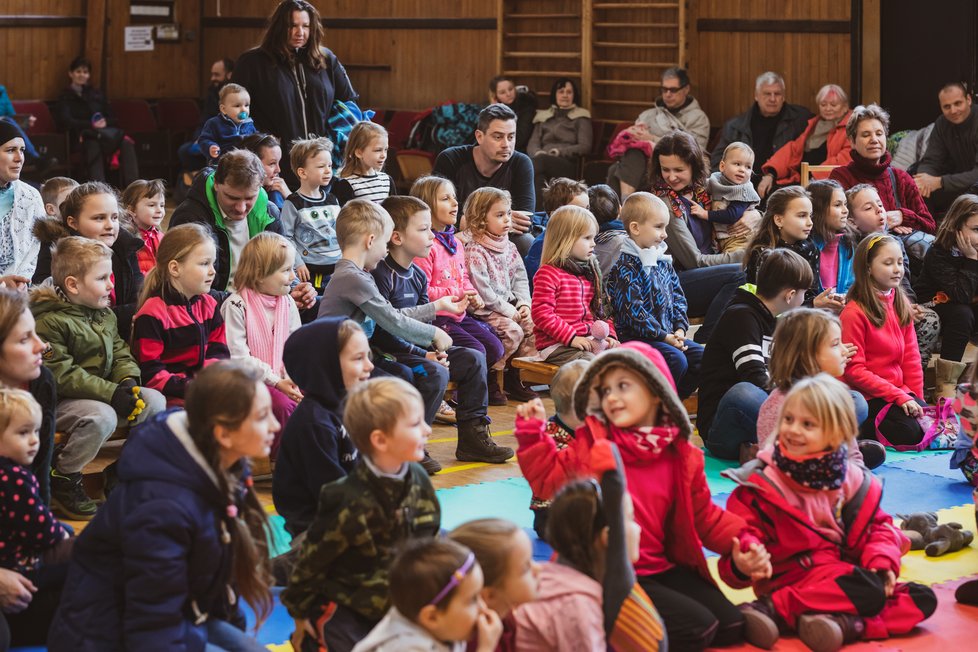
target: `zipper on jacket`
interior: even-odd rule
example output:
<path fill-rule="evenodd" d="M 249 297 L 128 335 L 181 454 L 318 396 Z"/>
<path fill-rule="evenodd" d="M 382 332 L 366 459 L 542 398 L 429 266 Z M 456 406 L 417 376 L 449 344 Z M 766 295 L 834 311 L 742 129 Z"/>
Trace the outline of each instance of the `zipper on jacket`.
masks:
<path fill-rule="evenodd" d="M 198 329 L 200 346 L 199 351 L 198 367 L 202 368 L 205 360 L 206 345 L 206 341 L 203 323 L 197 320 L 192 308 L 192 304 L 189 302 L 184 306 L 187 312 Z"/>

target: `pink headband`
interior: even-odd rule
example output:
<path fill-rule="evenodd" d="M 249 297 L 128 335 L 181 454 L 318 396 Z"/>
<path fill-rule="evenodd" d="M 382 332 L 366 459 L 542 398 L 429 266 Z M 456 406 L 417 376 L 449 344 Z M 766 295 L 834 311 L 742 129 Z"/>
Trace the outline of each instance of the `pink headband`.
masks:
<path fill-rule="evenodd" d="M 448 582 L 428 605 L 433 606 L 437 605 L 442 599 L 463 581 L 474 565 L 475 561 L 474 554 L 470 552 L 468 556 L 461 566 L 457 570 L 453 572 Z"/>

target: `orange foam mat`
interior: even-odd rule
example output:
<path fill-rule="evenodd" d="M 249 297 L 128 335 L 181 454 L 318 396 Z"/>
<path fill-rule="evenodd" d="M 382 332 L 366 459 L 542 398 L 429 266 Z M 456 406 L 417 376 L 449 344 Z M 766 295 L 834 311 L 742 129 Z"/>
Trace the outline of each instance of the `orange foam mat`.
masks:
<path fill-rule="evenodd" d="M 911 634 L 880 641 L 861 642 L 847 646 L 846 650 L 866 650 L 894 652 L 933 652 L 937 650 L 962 650 L 973 649 L 975 636 L 978 631 L 978 607 L 970 607 L 957 604 L 954 598 L 954 591 L 967 577 L 953 581 L 932 586 L 938 596 L 938 608 L 934 615 L 914 630 Z M 778 641 L 773 650 L 777 652 L 807 652 L 808 648 L 796 638 L 785 637 Z M 746 644 L 741 646 L 724 648 L 709 648 L 712 650 L 734 652 L 745 650 L 758 650 L 759 648 Z"/>

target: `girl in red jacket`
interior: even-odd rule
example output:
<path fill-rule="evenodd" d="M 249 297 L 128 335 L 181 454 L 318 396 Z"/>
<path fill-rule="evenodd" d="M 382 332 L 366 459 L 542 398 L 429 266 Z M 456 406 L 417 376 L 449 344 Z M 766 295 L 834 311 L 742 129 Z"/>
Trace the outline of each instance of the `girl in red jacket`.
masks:
<path fill-rule="evenodd" d="M 768 566 L 767 554 L 762 545 L 742 547 L 736 537 L 745 522 L 714 504 L 705 478 L 703 453 L 687 442 L 693 430 L 662 355 L 646 343 L 629 342 L 596 358 L 577 384 L 574 400 L 575 412 L 585 422 L 565 449 L 557 450 L 556 442 L 545 434 L 544 408 L 538 399 L 519 407 L 516 425 L 520 467 L 535 495 L 549 499 L 570 479 L 591 476 L 597 442 L 607 439 L 616 444 L 622 457 L 627 485 L 634 505 L 635 519 L 642 529 L 635 570 L 641 587 L 660 611 L 672 649 L 691 650 L 735 644 L 741 641 L 744 621 L 740 611 L 726 599 L 710 577 L 702 547 L 730 554 L 743 576 L 761 575 Z"/>
<path fill-rule="evenodd" d="M 882 486 L 878 479 L 847 456 L 857 427 L 847 387 L 824 372 L 795 384 L 782 406 L 777 439 L 773 448 L 762 450 L 755 461 L 724 474 L 739 484 L 727 501 L 728 510 L 746 520 L 747 528 L 739 534 L 741 545 L 760 542 L 769 548 L 771 569 L 766 578 L 752 580 L 731 565 L 737 558 L 724 554 L 719 565 L 721 577 L 733 587 L 753 586 L 759 600 L 741 607 L 747 622 L 746 637 L 752 644 L 769 650 L 779 637 L 779 627 L 796 630 L 804 644 L 818 652 L 831 652 L 850 642 L 907 633 L 934 612 L 938 603 L 931 588 L 915 583 L 897 583 L 902 558 L 911 543 L 880 507 Z"/>
<path fill-rule="evenodd" d="M 855 280 L 848 294 L 848 302 L 841 315 L 843 341 L 854 344 L 858 349 L 847 365 L 843 377 L 847 384 L 863 394 L 869 405 L 869 413 L 859 435 L 866 438 L 879 438 L 884 445 L 916 445 L 924 436 L 916 417 L 921 413 L 923 390 L 923 375 L 910 302 L 900 285 L 905 272 L 902 248 L 892 236 L 878 233 L 865 238 L 856 249 L 853 265 Z"/>
<path fill-rule="evenodd" d="M 603 320 L 601 276 L 598 263 L 593 254 L 598 226 L 595 217 L 586 209 L 575 206 L 564 206 L 553 213 L 548 223 L 541 256 L 541 266 L 534 276 L 531 313 L 537 349 L 541 358 L 547 362 L 559 365 L 578 359 L 591 360 L 604 344 L 612 348 L 618 346 L 616 335 L 610 320 L 604 320 L 610 335 L 601 342 L 591 335 L 595 322 Z"/>

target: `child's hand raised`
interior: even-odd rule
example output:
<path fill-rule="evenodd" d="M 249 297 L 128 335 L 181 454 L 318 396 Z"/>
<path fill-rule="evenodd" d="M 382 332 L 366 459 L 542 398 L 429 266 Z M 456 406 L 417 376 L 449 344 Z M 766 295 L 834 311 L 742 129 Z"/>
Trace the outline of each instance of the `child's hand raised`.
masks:
<path fill-rule="evenodd" d="M 437 327 L 436 326 L 436 331 L 432 341 L 432 346 L 439 352 L 447 350 L 447 348 L 451 347 L 453 342 L 451 337 L 443 330 Z"/>
<path fill-rule="evenodd" d="M 770 559 L 770 555 L 764 546 L 759 543 L 751 543 L 746 551 L 742 550 L 740 539 L 734 536 L 732 548 L 732 558 L 737 569 L 744 575 L 749 576 L 752 582 L 771 577 L 773 571 Z"/>
<path fill-rule="evenodd" d="M 518 417 L 528 420 L 535 420 L 545 421 L 547 417 L 546 410 L 542 402 L 538 397 L 528 402 L 517 406 L 516 411 Z"/>
<path fill-rule="evenodd" d="M 493 652 L 495 651 L 503 633 L 503 625 L 497 613 L 484 605 L 481 605 L 480 612 L 476 624 L 478 643 L 476 648 L 477 652 Z"/>
<path fill-rule="evenodd" d="M 469 298 L 465 296 L 458 298 L 451 296 L 445 296 L 435 301 L 436 310 L 445 312 L 449 312 L 456 315 L 464 315 L 469 303 Z"/>

